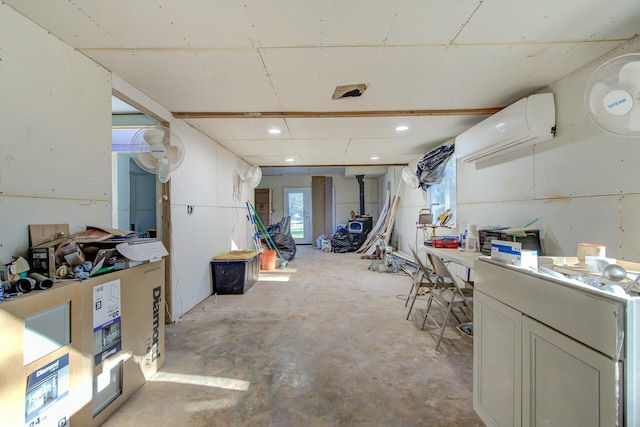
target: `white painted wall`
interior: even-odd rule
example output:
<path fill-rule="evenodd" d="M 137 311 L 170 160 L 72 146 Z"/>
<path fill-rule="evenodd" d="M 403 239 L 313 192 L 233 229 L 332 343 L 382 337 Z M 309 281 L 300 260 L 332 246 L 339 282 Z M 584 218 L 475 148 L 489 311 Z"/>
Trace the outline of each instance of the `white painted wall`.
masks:
<path fill-rule="evenodd" d="M 235 170 L 245 171 L 249 165 L 181 120 L 173 120 L 169 111 L 115 75 L 58 40 L 4 4 L 0 3 L 0 50 L 3 56 L 0 71 L 0 127 L 4 133 L 0 141 L 0 217 L 2 221 L 0 237 L 0 262 L 18 255 L 28 257 L 28 224 L 69 223 L 72 233 L 83 230 L 86 225 L 110 226 L 112 221 L 111 98 L 113 90 L 142 106 L 154 115 L 168 122 L 185 144 L 186 154 L 182 166 L 172 174 L 170 195 L 172 222 L 172 284 L 173 305 L 170 309 L 174 321 L 211 293 L 210 259 L 227 250 L 250 248 L 251 238 L 244 201 L 253 199 L 253 192 L 247 187 L 236 201 L 233 195 L 232 177 Z M 187 204 L 194 207 L 192 216 L 187 214 Z"/>

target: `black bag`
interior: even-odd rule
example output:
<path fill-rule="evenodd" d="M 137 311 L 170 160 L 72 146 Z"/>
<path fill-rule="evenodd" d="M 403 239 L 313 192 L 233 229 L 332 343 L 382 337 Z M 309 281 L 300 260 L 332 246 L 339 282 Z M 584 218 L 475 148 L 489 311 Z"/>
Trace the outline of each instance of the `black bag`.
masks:
<path fill-rule="evenodd" d="M 294 259 L 297 250 L 295 241 L 292 236 L 290 230 L 290 216 L 283 217 L 279 223 L 273 224 L 266 227 L 269 236 L 274 243 L 280 254 L 286 261 L 290 261 Z"/>

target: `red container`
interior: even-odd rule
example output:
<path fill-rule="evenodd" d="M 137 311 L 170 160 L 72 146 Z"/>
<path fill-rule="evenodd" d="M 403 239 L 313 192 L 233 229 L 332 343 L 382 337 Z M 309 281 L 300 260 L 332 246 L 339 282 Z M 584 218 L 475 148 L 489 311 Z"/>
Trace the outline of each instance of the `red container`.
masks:
<path fill-rule="evenodd" d="M 437 248 L 457 248 L 459 244 L 459 241 L 458 237 L 452 236 L 446 236 L 442 237 L 436 237 L 432 239 L 432 247 Z"/>

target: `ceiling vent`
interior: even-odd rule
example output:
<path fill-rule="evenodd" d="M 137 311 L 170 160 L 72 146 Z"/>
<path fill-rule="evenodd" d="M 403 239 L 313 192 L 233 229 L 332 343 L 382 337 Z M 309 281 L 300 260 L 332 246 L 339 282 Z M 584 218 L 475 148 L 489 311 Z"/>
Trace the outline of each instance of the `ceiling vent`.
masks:
<path fill-rule="evenodd" d="M 367 88 L 367 84 L 354 84 L 350 85 L 337 86 L 333 94 L 332 99 L 336 100 L 337 99 L 341 99 L 351 97 L 358 97 L 362 95 Z"/>

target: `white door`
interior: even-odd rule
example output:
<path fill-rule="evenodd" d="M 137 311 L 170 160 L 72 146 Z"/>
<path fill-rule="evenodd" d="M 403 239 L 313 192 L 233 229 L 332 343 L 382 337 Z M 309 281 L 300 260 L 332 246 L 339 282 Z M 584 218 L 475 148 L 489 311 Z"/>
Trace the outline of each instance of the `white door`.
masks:
<path fill-rule="evenodd" d="M 311 244 L 313 239 L 312 234 L 311 209 L 311 187 L 303 188 L 284 188 L 284 216 L 291 216 L 291 234 L 297 244 Z"/>

